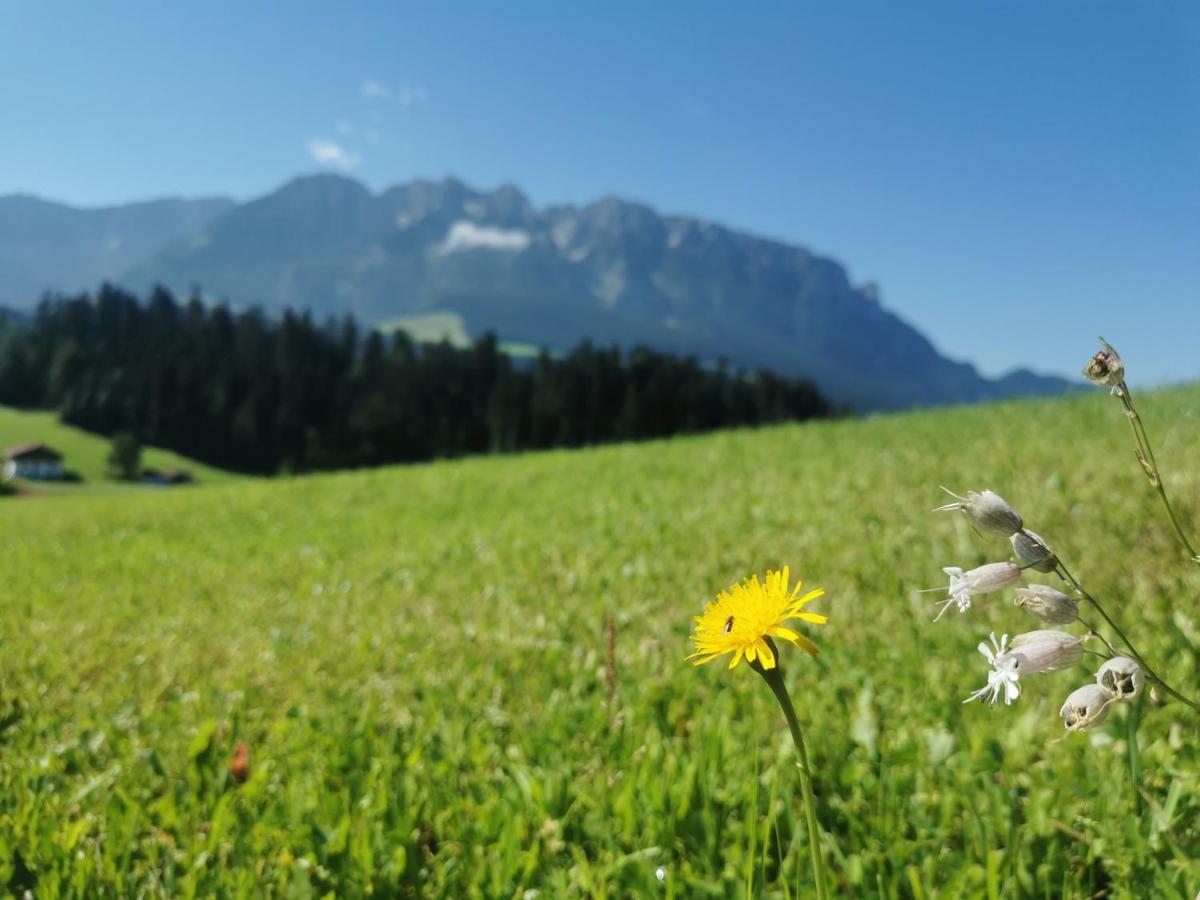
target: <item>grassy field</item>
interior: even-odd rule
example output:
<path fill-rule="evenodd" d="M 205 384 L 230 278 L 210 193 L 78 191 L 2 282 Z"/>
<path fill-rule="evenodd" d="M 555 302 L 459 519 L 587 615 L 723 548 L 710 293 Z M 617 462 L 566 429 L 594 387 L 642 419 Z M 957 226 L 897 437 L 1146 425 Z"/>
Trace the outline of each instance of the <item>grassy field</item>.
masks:
<path fill-rule="evenodd" d="M 32 441 L 46 443 L 64 455 L 64 468 L 78 473 L 85 479 L 79 483 L 43 483 L 31 484 L 32 489 L 45 493 L 64 493 L 158 490 L 147 486 L 126 484 L 109 480 L 106 476 L 107 458 L 111 449 L 111 440 L 62 424 L 55 413 L 17 410 L 0 406 L 0 449 Z M 169 451 L 149 447 L 144 449 L 142 463 L 144 468 L 187 469 L 201 483 L 218 483 L 235 480 L 237 476 L 208 467 Z"/>
<path fill-rule="evenodd" d="M 810 897 L 804 817 L 788 734 L 772 697 L 751 670 L 686 664 L 691 618 L 715 592 L 747 574 L 785 563 L 828 595 L 815 605 L 831 622 L 807 630 L 824 651 L 816 661 L 785 650 L 784 669 L 808 736 L 837 896 L 942 898 L 1091 896 L 1193 898 L 1200 887 L 1200 721 L 1179 704 L 1143 707 L 1136 775 L 1129 766 L 1129 709 L 1120 707 L 1099 730 L 1060 741 L 1059 704 L 1097 665 L 1028 678 L 1013 708 L 961 704 L 987 677 L 975 644 L 988 634 L 1033 629 L 1007 591 L 931 624 L 942 567 L 1007 558 L 1006 544 L 974 535 L 960 517 L 929 512 L 944 499 L 937 486 L 999 490 L 1047 538 L 1180 688 L 1200 683 L 1200 568 L 1185 563 L 1135 462 L 1118 403 L 1098 392 L 1081 397 L 746 431 L 655 443 L 273 481 L 245 481 L 179 491 L 0 502 L 5 526 L 0 699 L 0 885 L 36 896 L 75 896 Z M 1200 388 L 1147 395 L 1142 409 L 1183 520 L 1200 523 Z M 239 742 L 249 747 L 249 779 L 239 787 L 228 766 Z M 614 666 L 606 665 L 607 622 L 612 619 Z"/>

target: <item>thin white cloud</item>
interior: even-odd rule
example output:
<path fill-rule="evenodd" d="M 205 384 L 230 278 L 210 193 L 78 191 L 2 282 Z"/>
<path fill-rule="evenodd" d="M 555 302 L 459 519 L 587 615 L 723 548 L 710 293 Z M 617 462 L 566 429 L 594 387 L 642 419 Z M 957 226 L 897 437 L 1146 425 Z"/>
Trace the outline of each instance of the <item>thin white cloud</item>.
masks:
<path fill-rule="evenodd" d="M 519 252 L 529 246 L 531 238 L 527 231 L 515 229 L 505 229 L 489 226 L 481 226 L 467 220 L 459 220 L 452 225 L 443 243 L 437 249 L 437 253 L 448 254 L 458 251 L 481 248 L 502 251 Z"/>
<path fill-rule="evenodd" d="M 355 133 L 355 128 L 352 123 L 344 119 L 336 121 L 335 129 L 338 134 L 344 136 L 348 136 Z"/>
<path fill-rule="evenodd" d="M 391 92 L 387 86 L 378 81 L 369 78 L 364 80 L 361 86 L 361 93 L 363 97 L 370 99 L 382 99 L 390 96 Z"/>
<path fill-rule="evenodd" d="M 408 107 L 428 103 L 430 98 L 429 90 L 423 85 L 407 83 L 393 88 L 375 79 L 369 78 L 362 82 L 360 90 L 361 95 L 368 100 L 379 101 L 394 100 L 399 107 Z"/>
<path fill-rule="evenodd" d="M 351 153 L 339 144 L 330 140 L 319 139 L 310 141 L 307 145 L 307 149 L 312 159 L 317 163 L 348 171 L 356 167 L 361 161 L 360 157 Z"/>
<path fill-rule="evenodd" d="M 429 93 L 425 86 L 404 84 L 395 94 L 395 99 L 400 106 L 405 107 L 424 104 L 428 102 L 429 98 Z"/>

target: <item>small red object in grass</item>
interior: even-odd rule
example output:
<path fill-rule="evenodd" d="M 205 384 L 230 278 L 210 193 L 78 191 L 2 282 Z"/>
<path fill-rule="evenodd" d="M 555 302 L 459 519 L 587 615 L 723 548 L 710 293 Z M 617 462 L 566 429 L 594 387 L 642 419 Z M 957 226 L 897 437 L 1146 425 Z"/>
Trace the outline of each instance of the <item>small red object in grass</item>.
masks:
<path fill-rule="evenodd" d="M 248 779 L 250 774 L 250 754 L 248 746 L 244 743 L 238 742 L 229 765 L 229 771 L 234 780 L 240 785 Z"/>

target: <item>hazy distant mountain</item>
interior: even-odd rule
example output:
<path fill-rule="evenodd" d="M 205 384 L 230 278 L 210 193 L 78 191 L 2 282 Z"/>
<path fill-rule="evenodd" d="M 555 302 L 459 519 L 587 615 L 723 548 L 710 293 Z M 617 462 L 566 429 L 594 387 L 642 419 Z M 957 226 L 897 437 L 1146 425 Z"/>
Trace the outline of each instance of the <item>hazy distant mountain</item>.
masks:
<path fill-rule="evenodd" d="M 206 296 L 269 309 L 305 308 L 320 316 L 350 312 L 372 325 L 430 312 L 457 314 L 469 335 L 493 329 L 504 339 L 565 350 L 586 337 L 598 342 L 641 343 L 705 359 L 808 375 L 834 399 L 865 409 L 966 401 L 1007 395 L 1053 393 L 1070 387 L 1066 381 L 1018 371 L 996 382 L 981 377 L 970 365 L 944 359 L 922 335 L 879 304 L 874 287 L 852 287 L 842 266 L 797 247 L 744 234 L 695 218 L 661 215 L 645 206 L 610 197 L 585 206 L 535 209 L 514 186 L 481 193 L 454 179 L 411 182 L 374 195 L 352 178 L 322 175 L 297 179 L 271 194 L 224 211 L 202 227 L 130 267 L 121 281 L 141 291 L 159 282 L 183 294 L 200 284 Z"/>
<path fill-rule="evenodd" d="M 168 199 L 104 208 L 80 209 L 26 195 L 0 196 L 0 304 L 27 309 L 48 289 L 70 291 L 95 287 L 100 280 L 116 277 L 166 245 L 207 225 L 212 219 L 236 205 L 231 199 L 217 198 L 189 200 Z"/>

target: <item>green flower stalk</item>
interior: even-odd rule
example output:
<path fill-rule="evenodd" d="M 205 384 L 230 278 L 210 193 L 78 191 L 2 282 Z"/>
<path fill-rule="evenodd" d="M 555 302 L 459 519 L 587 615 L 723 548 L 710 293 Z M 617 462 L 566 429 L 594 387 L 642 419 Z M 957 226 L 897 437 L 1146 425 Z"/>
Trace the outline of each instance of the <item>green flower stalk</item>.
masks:
<path fill-rule="evenodd" d="M 761 674 L 775 695 L 784 713 L 797 754 L 808 831 L 810 854 L 818 899 L 823 900 L 827 897 L 823 861 L 820 846 L 820 832 L 812 786 L 812 773 L 802 732 L 781 671 L 778 667 L 768 670 L 752 663 L 752 667 Z"/>
<path fill-rule="evenodd" d="M 1116 350 L 1101 337 L 1100 341 L 1102 348 L 1092 359 L 1083 371 L 1084 376 L 1099 386 L 1109 387 L 1112 395 L 1121 400 L 1136 443 L 1135 456 L 1151 484 L 1158 494 L 1173 530 L 1193 563 L 1200 564 L 1200 556 L 1184 531 L 1170 502 L 1142 419 L 1136 409 L 1131 392 L 1125 381 L 1125 370 L 1123 362 Z"/>
<path fill-rule="evenodd" d="M 756 575 L 720 593 L 715 601 L 709 603 L 702 615 L 695 617 L 695 630 L 691 636 L 696 649 L 689 657 L 696 666 L 726 655 L 732 655 L 728 668 L 733 669 L 743 659 L 764 678 L 782 708 L 798 757 L 817 900 L 826 900 L 827 891 L 819 828 L 812 788 L 812 772 L 802 732 L 778 664 L 779 652 L 773 638 L 787 640 L 814 657 L 820 652 L 811 640 L 783 624 L 794 619 L 823 625 L 828 619 L 820 614 L 803 611 L 803 605 L 825 594 L 821 588 L 800 595 L 801 581 L 789 588 L 789 569 L 785 567 L 780 571 L 768 571 L 762 583 Z"/>

